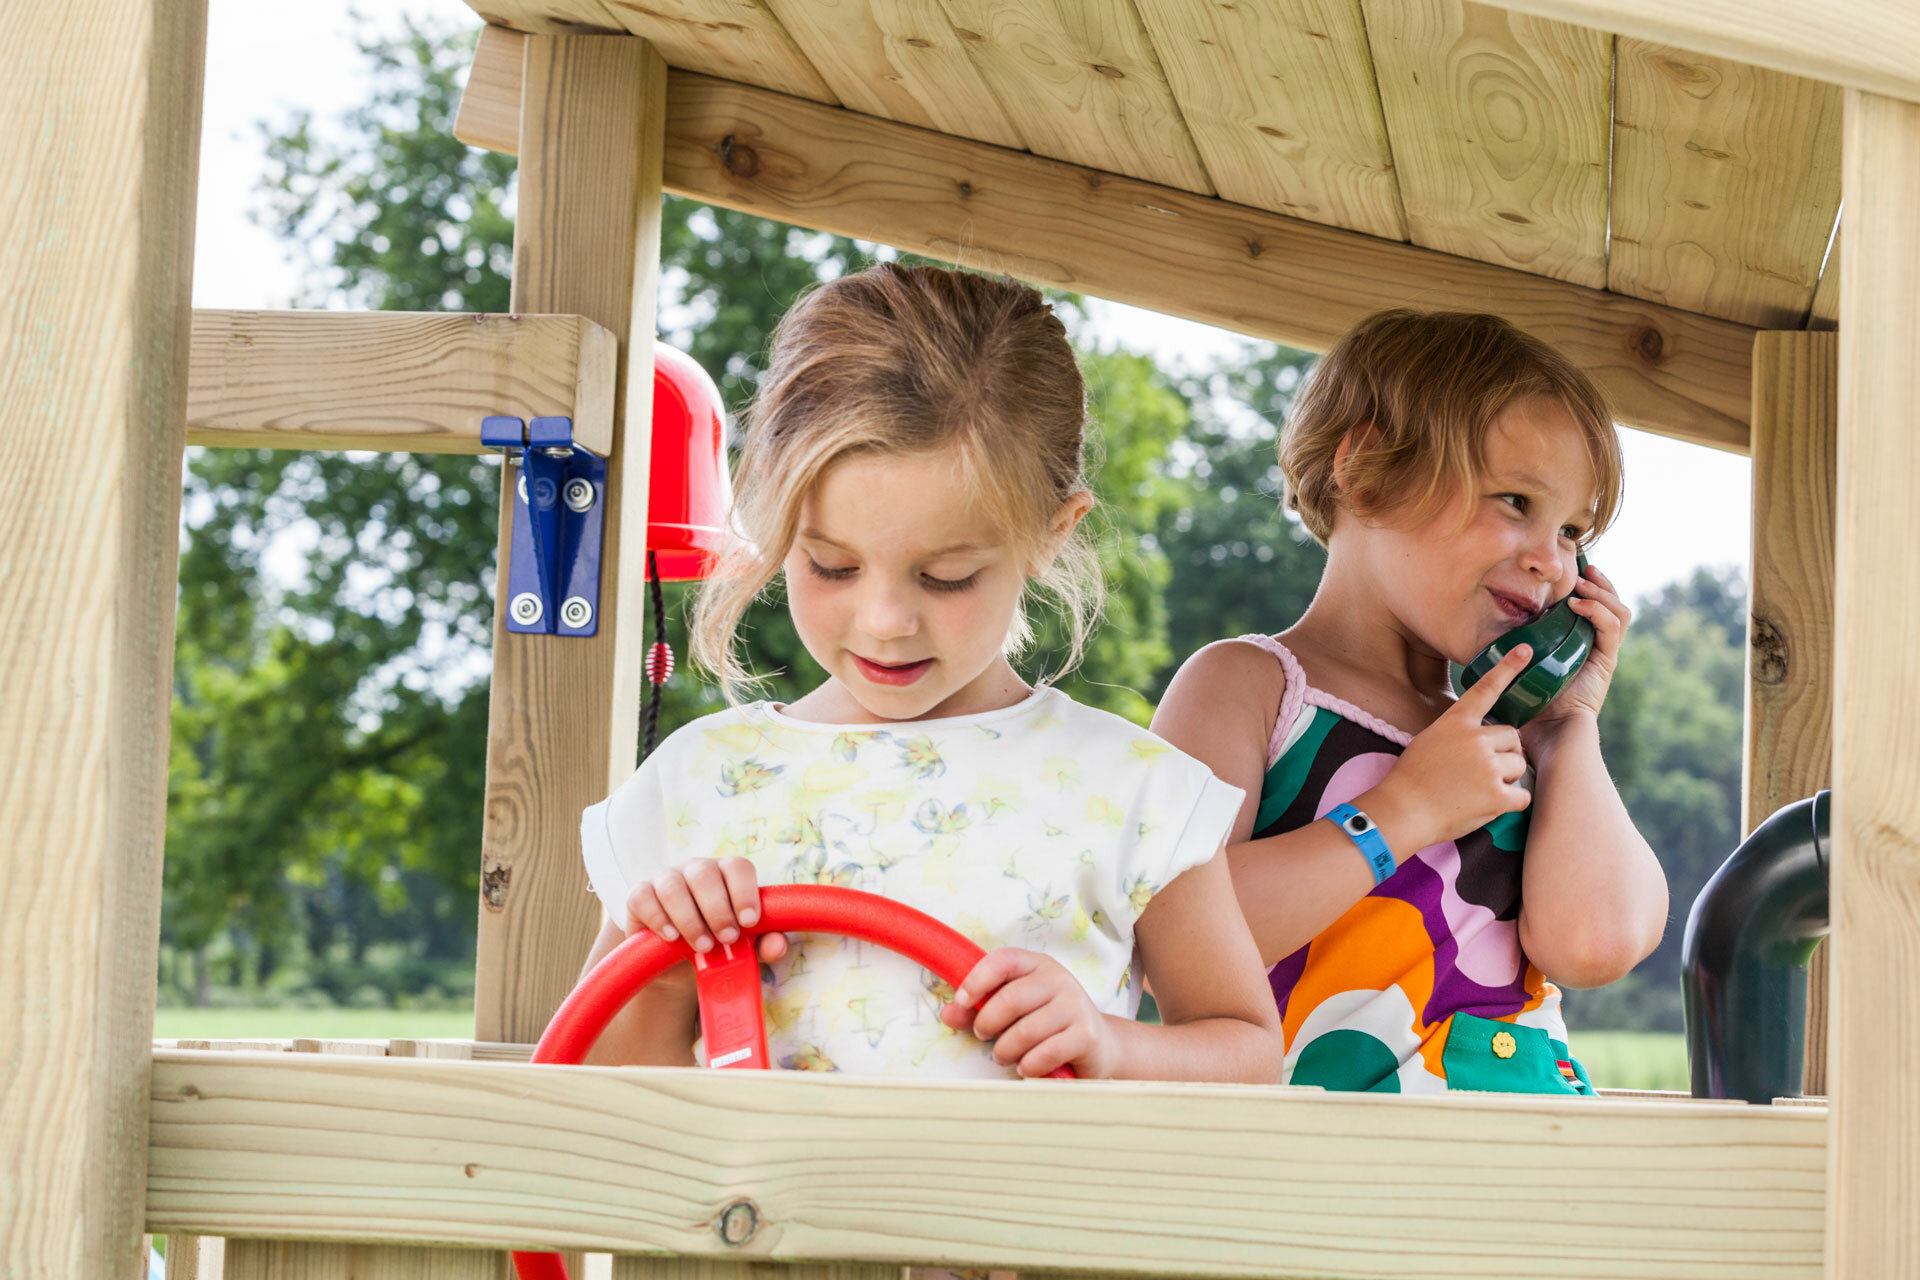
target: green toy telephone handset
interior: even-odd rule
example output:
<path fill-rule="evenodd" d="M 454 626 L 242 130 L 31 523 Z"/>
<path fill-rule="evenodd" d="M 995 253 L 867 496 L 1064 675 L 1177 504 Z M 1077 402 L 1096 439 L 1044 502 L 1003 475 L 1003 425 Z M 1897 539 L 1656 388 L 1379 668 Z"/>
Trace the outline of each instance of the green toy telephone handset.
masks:
<path fill-rule="evenodd" d="M 1533 649 L 1529 663 L 1501 694 L 1487 718 L 1517 728 L 1526 725 L 1575 676 L 1592 651 L 1595 636 L 1593 625 L 1570 609 L 1571 592 L 1535 619 L 1509 631 L 1486 647 L 1455 677 L 1456 694 L 1465 692 L 1515 648 L 1524 643 Z M 1577 556 L 1578 575 L 1583 578 L 1588 565 L 1583 552 Z"/>

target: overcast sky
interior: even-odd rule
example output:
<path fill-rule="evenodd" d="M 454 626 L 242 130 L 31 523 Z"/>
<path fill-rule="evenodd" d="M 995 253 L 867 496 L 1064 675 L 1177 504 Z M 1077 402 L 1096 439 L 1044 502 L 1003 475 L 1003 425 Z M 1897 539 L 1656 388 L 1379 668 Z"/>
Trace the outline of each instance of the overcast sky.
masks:
<path fill-rule="evenodd" d="M 211 0 L 194 292 L 195 306 L 234 308 L 285 307 L 298 289 L 298 277 L 277 240 L 246 218 L 261 202 L 253 189 L 264 167 L 258 120 L 281 120 L 291 108 L 305 107 L 325 121 L 359 101 L 366 91 L 344 4 L 261 4 L 256 0 Z M 1740 457 L 1626 430 L 1627 488 L 1624 515 L 1593 556 L 1630 599 L 1637 599 L 1702 565 L 1747 565 L 1750 465 Z M 1100 303 L 1095 315 L 1100 336 L 1152 355 L 1167 367 L 1198 366 L 1233 348 L 1236 339 L 1222 331 L 1125 307 Z M 404 11 L 453 23 L 479 23 L 462 0 L 373 0 L 361 6 L 376 24 Z"/>

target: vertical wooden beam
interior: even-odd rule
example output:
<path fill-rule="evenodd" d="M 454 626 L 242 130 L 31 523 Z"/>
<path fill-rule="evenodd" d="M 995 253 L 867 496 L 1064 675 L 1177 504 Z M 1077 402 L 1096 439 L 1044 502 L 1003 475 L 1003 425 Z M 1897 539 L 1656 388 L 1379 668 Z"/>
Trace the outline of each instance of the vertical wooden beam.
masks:
<path fill-rule="evenodd" d="M 1837 430 L 1838 334 L 1765 330 L 1755 335 L 1752 426 L 1752 531 L 1743 784 L 1745 832 L 1781 807 L 1829 786 L 1832 767 L 1834 524 Z M 1826 950 L 1815 952 L 1808 988 L 1805 1093 L 1822 1094 L 1826 1085 Z"/>
<path fill-rule="evenodd" d="M 598 903 L 588 889 L 578 842 L 578 815 L 628 775 L 635 765 L 643 649 L 644 553 L 666 78 L 664 62 L 648 43 L 632 37 L 529 36 L 525 43 L 513 310 L 581 314 L 612 330 L 622 343 L 614 443 L 608 477 L 599 634 L 587 639 L 516 635 L 505 632 L 504 591 L 495 618 L 476 985 L 476 1040 L 535 1040 L 574 981 L 598 925 Z M 502 495 L 501 564 L 505 564 L 514 498 L 510 485 Z"/>
<path fill-rule="evenodd" d="M 1843 174 L 1847 229 L 1842 248 L 1835 723 L 1829 1088 L 1833 1100 L 1828 1201 L 1828 1274 L 1841 1280 L 1879 1280 L 1920 1275 L 1920 1017 L 1920 806 L 1920 503 L 1920 171 L 1920 105 L 1850 90 L 1847 97 Z"/>
<path fill-rule="evenodd" d="M 0 274 L 8 294 L 0 315 L 0 715 L 0 1013 L 0 1276 L 119 1277 L 135 1273 L 143 1236 L 149 1087 L 190 314 L 190 289 L 205 32 L 205 0 L 77 0 L 69 5 L 8 10 L 0 91 Z"/>

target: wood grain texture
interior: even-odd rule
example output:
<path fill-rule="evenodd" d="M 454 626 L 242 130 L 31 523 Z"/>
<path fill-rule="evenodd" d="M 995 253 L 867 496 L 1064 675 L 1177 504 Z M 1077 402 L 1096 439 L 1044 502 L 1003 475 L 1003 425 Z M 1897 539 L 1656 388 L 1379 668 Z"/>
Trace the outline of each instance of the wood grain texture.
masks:
<path fill-rule="evenodd" d="M 1844 192 L 1847 228 L 1842 264 L 1835 711 L 1829 1089 L 1834 1105 L 1829 1193 L 1829 1276 L 1844 1280 L 1920 1275 L 1920 1214 L 1914 1213 L 1920 1128 L 1920 1020 L 1906 1014 L 1920 1005 L 1920 785 L 1920 670 L 1912 639 L 1920 624 L 1920 365 L 1920 241 L 1915 238 L 1915 210 L 1920 208 L 1920 105 L 1850 90 L 1846 106 Z"/>
<path fill-rule="evenodd" d="M 604 456 L 611 447 L 618 344 L 612 332 L 584 318 L 566 315 L 467 315 L 436 313 L 199 310 L 194 313 L 187 438 L 191 445 L 480 453 L 481 420 L 488 415 L 572 417 L 577 441 Z"/>
<path fill-rule="evenodd" d="M 1039 155 L 1125 174 L 1189 192 L 1210 193 L 1214 190 L 1132 0 L 940 0 L 986 82 L 1031 151 Z"/>
<path fill-rule="evenodd" d="M 503 1280 L 506 1255 L 496 1250 L 355 1244 L 327 1244 L 282 1240 L 234 1239 L 227 1242 L 225 1280 Z"/>
<path fill-rule="evenodd" d="M 520 32 L 550 35 L 613 33 L 624 29 L 602 0 L 467 0 L 470 7 L 491 25 L 503 26 Z"/>
<path fill-rule="evenodd" d="M 1799 329 L 1810 308 L 1838 208 L 1842 90 L 1828 84 L 1642 41 L 1622 39 L 1618 51 L 1608 288 L 1769 329 Z"/>
<path fill-rule="evenodd" d="M 598 905 L 588 889 L 578 841 L 578 815 L 628 775 L 635 764 L 643 656 L 644 540 L 658 254 L 664 66 L 648 43 L 628 37 L 534 37 L 526 45 L 513 293 L 515 311 L 565 310 L 597 321 L 621 340 L 615 432 L 607 479 L 599 630 L 590 639 L 507 634 L 503 598 L 497 605 L 490 705 L 476 980 L 476 1039 L 534 1041 L 575 980 L 598 925 Z M 501 560 L 511 534 L 511 487 L 504 487 Z"/>
<path fill-rule="evenodd" d="M 256 1239 L 227 1240 L 221 1280 L 500 1280 L 510 1274 L 508 1256 L 503 1251 Z M 380 1041 L 294 1038 L 292 1052 L 363 1058 L 386 1057 L 388 1044 Z"/>
<path fill-rule="evenodd" d="M 1280 0 L 1259 4 L 1221 4 L 1213 0 L 1136 0 L 1178 104 L 1218 194 L 1225 200 L 1386 238 L 1404 241 L 1407 232 L 1358 0 Z"/>
<path fill-rule="evenodd" d="M 1595 378 L 1624 424 L 1737 451 L 1746 448 L 1752 333 L 1747 327 L 1589 289 L 956 139 L 684 73 L 670 75 L 666 185 L 679 194 L 805 226 L 886 243 L 971 267 L 1008 272 L 1039 284 L 1087 292 L 1308 349 L 1322 350 L 1371 312 L 1394 305 L 1493 310 L 1561 348 Z"/>
<path fill-rule="evenodd" d="M 520 93 L 524 54 L 524 34 L 506 27 L 488 24 L 480 32 L 453 129 L 454 136 L 469 145 L 506 154 L 517 154 L 520 108 Z"/>
<path fill-rule="evenodd" d="M 1023 149 L 1025 141 L 987 86 L 938 0 L 766 0 L 767 4 L 843 105 L 855 111 L 983 142 Z"/>
<path fill-rule="evenodd" d="M 1606 284 L 1606 230 L 1610 104 L 1611 38 L 1605 34 L 1458 0 L 1368 0 L 1363 9 L 1411 241 L 1425 247 L 1597 288 Z"/>
<path fill-rule="evenodd" d="M 1503 0 L 1508 9 L 1724 57 L 1835 84 L 1857 86 L 1905 100 L 1920 100 L 1920 7 L 1909 0 L 1852 0 L 1839 4 L 1808 4 L 1803 0 Z"/>
<path fill-rule="evenodd" d="M 1101 1082 L 944 1083 L 766 1074 L 164 1053 L 155 1054 L 149 1226 L 364 1241 L 451 1240 L 679 1254 L 732 1261 L 901 1262 L 1163 1275 L 1378 1277 L 1397 1275 L 1615 1280 L 1622 1276 L 1758 1278 L 1818 1276 L 1826 1127 L 1824 1110 L 1488 1095 L 1403 1098 L 1270 1088 Z M 1518 1203 L 1561 1206 L 1550 1250 L 1505 1228 Z M 758 1231 L 736 1251 L 721 1244 L 714 1221 L 742 1199 L 756 1206 Z"/>
<path fill-rule="evenodd" d="M 799 1265 L 767 1262 L 733 1262 L 721 1260 L 664 1256 L 625 1256 L 613 1258 L 612 1280 L 903 1280 L 901 1267 L 882 1264 Z"/>
<path fill-rule="evenodd" d="M 1769 331 L 1756 334 L 1753 381 L 1752 530 L 1743 778 L 1745 833 L 1779 809 L 1832 784 L 1834 557 L 1839 344 L 1837 334 Z M 1804 1092 L 1826 1093 L 1827 968 L 1823 946 L 1809 969 Z"/>
<path fill-rule="evenodd" d="M 225 1280 L 226 1240 L 220 1237 L 176 1233 L 168 1236 L 165 1258 L 167 1280 Z"/>
<path fill-rule="evenodd" d="M 11 1277 L 128 1277 L 142 1260 L 143 1141 L 158 938 L 195 205 L 206 17 L 204 0 L 79 0 L 66 6 L 9 10 L 0 91 L 0 271 L 10 299 L 0 314 L 0 642 L 0 874 L 9 906 L 0 916 L 0 1275 Z"/>
<path fill-rule="evenodd" d="M 763 87 L 828 104 L 838 101 L 826 82 L 762 0 L 600 0 L 623 28 L 650 41 L 670 65 Z"/>

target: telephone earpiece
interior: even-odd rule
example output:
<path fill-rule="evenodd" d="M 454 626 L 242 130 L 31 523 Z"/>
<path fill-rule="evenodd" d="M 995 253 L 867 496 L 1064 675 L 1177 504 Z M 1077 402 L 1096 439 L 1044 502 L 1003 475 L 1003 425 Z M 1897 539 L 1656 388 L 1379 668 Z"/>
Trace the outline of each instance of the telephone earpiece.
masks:
<path fill-rule="evenodd" d="M 1571 610 L 1572 592 L 1537 618 L 1506 633 L 1485 648 L 1456 676 L 1456 693 L 1463 693 L 1521 643 L 1531 647 L 1533 657 L 1502 693 L 1489 714 L 1489 719 L 1517 728 L 1529 722 L 1573 678 L 1592 651 L 1595 636 L 1592 624 Z M 1587 562 L 1584 552 L 1577 556 L 1578 575 L 1584 578 Z"/>

